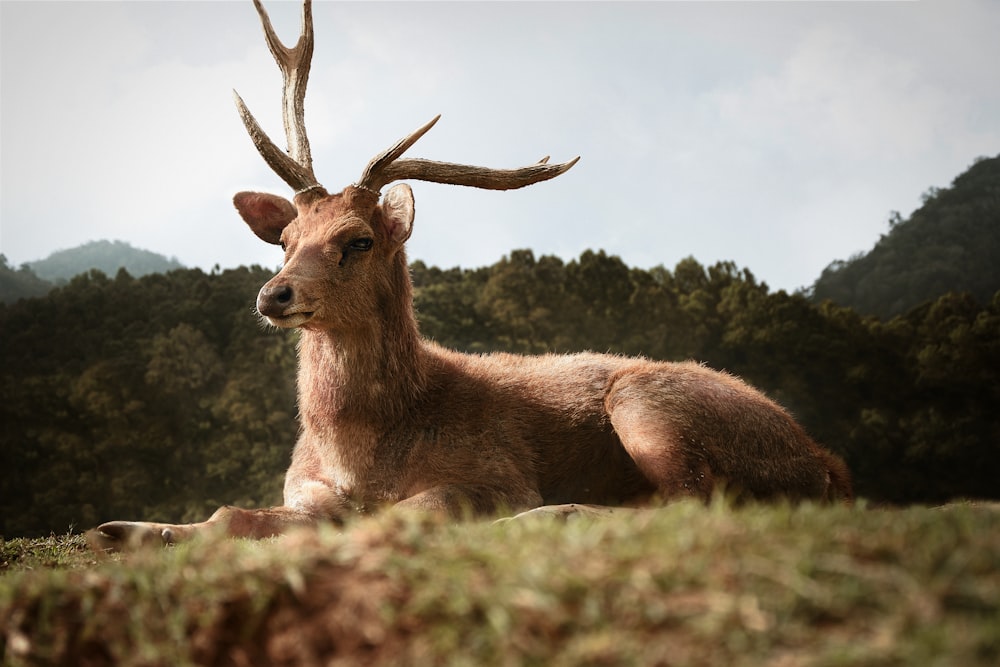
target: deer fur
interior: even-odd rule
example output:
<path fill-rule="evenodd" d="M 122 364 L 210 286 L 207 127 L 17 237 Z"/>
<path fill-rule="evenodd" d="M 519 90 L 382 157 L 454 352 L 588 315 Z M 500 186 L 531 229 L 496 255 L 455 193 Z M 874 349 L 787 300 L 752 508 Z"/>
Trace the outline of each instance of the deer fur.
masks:
<path fill-rule="evenodd" d="M 274 195 L 244 191 L 233 198 L 238 211 L 258 238 L 285 248 L 285 267 L 258 292 L 257 311 L 274 326 L 300 329 L 298 387 L 301 430 L 285 480 L 283 507 L 252 510 L 224 507 L 205 522 L 183 525 L 119 521 L 102 524 L 88 535 L 95 549 L 121 549 L 147 543 L 169 543 L 217 528 L 235 536 L 264 538 L 298 526 L 392 506 L 464 516 L 526 510 L 554 504 L 638 505 L 653 496 L 709 498 L 720 487 L 744 499 L 852 500 L 849 472 L 841 460 L 813 442 L 784 409 L 738 379 L 691 362 L 674 363 L 596 354 L 521 356 L 507 354 L 469 355 L 448 350 L 419 337 L 405 248 L 415 217 L 412 190 L 402 182 L 380 194 L 390 182 L 411 179 L 495 189 L 515 189 L 561 175 L 577 162 L 548 165 L 547 158 L 525 168 L 502 170 L 399 157 L 437 121 L 437 117 L 373 159 L 355 184 L 332 196 L 316 181 L 304 124 L 303 103 L 313 44 L 311 2 L 303 3 L 303 34 L 293 49 L 280 43 L 259 0 L 254 0 L 269 45 L 285 81 L 284 117 L 289 149 L 284 152 L 265 134 L 237 94 L 237 107 L 250 136 L 267 163 L 297 193 L 293 202 Z"/>
<path fill-rule="evenodd" d="M 218 524 L 234 536 L 261 537 L 282 532 L 289 526 L 344 517 L 390 505 L 447 513 L 453 516 L 484 515 L 566 503 L 611 505 L 638 504 L 650 498 L 696 497 L 707 501 L 720 486 L 749 499 L 851 500 L 849 473 L 841 460 L 813 442 L 785 410 L 737 378 L 691 362 L 676 363 L 598 354 L 524 356 L 509 354 L 470 355 L 451 351 L 419 337 L 404 243 L 412 231 L 414 206 L 409 186 L 395 185 L 380 205 L 377 194 L 351 186 L 336 195 L 299 196 L 295 204 L 270 194 L 242 193 L 234 199 L 239 212 L 258 237 L 286 246 L 285 267 L 261 289 L 257 308 L 274 325 L 300 328 L 298 387 L 301 430 L 284 483 L 284 507 L 259 510 L 224 508 L 204 524 L 175 525 L 114 522 L 98 528 L 101 546 L 123 546 L 127 542 L 172 542 Z M 371 239 L 371 249 L 351 249 L 359 239 Z M 290 293 L 283 302 L 273 296 Z"/>

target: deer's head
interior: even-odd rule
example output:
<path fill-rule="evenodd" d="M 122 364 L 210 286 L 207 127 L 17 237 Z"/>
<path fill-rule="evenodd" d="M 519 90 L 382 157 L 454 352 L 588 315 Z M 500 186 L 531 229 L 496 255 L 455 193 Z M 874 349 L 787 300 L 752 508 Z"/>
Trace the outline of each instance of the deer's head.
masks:
<path fill-rule="evenodd" d="M 575 164 L 578 158 L 564 164 L 548 165 L 547 158 L 527 167 L 503 170 L 418 159 L 401 159 L 402 154 L 437 122 L 439 115 L 371 160 L 356 183 L 332 195 L 316 179 L 304 123 L 304 99 L 313 48 L 313 33 L 310 0 L 304 0 L 301 38 L 292 49 L 281 44 L 259 0 L 253 0 L 265 31 L 265 39 L 283 75 L 283 115 L 289 149 L 286 154 L 264 133 L 238 94 L 235 99 L 245 126 L 262 157 L 295 192 L 293 200 L 265 193 L 241 192 L 233 200 L 241 216 L 260 239 L 283 247 L 286 256 L 283 269 L 258 292 L 257 309 L 273 326 L 339 329 L 366 317 L 388 293 L 397 290 L 400 271 L 405 275 L 406 261 L 403 245 L 411 234 L 414 217 L 414 199 L 409 185 L 399 183 L 382 193 L 390 183 L 410 179 L 499 190 L 514 189 L 559 176 Z"/>

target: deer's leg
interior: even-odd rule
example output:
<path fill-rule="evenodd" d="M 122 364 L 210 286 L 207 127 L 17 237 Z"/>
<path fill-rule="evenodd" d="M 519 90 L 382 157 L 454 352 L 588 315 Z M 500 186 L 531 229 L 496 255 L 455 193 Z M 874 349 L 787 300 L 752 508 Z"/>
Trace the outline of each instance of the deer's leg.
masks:
<path fill-rule="evenodd" d="M 646 478 L 656 486 L 659 494 L 664 498 L 691 496 L 710 501 L 716 481 L 708 462 L 698 452 L 699 443 L 688 441 L 675 419 L 668 418 L 667 411 L 661 403 L 659 394 L 646 374 L 640 373 L 635 375 L 625 374 L 616 379 L 609 389 L 605 402 L 611 423 L 623 446 Z"/>
<path fill-rule="evenodd" d="M 87 533 L 87 541 L 93 549 L 101 551 L 130 551 L 146 546 L 161 546 L 187 540 L 201 534 L 215 532 L 233 537 L 260 539 L 280 534 L 294 526 L 315 523 L 318 517 L 296 509 L 284 507 L 250 510 L 227 506 L 219 509 L 207 521 L 190 524 L 170 524 L 147 522 L 114 521 L 103 524 Z"/>
<path fill-rule="evenodd" d="M 433 487 L 396 503 L 395 507 L 440 513 L 459 519 L 474 516 L 491 515 L 503 510 L 521 510 L 539 506 L 542 502 L 542 497 L 537 491 L 521 485 L 512 484 L 510 488 L 500 489 L 488 485 L 466 484 L 450 484 Z"/>

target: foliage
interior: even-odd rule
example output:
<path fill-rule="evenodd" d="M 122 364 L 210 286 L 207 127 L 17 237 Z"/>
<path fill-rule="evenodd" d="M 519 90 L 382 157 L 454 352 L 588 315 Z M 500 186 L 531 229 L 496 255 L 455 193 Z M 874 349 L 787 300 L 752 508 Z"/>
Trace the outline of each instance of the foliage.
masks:
<path fill-rule="evenodd" d="M 804 296 L 770 291 L 749 272 L 726 262 L 705 268 L 688 258 L 671 271 L 660 266 L 648 271 L 627 267 L 619 258 L 589 251 L 569 263 L 521 249 L 488 268 L 444 271 L 415 262 L 413 272 L 418 313 L 425 335 L 466 351 L 562 352 L 586 349 L 677 360 L 693 358 L 742 376 L 789 408 L 816 439 L 847 458 L 859 494 L 878 502 L 938 502 L 961 497 L 997 498 L 1000 460 L 1000 294 L 983 307 L 968 295 L 950 294 L 886 323 L 828 303 L 813 305 Z M 296 435 L 294 334 L 263 329 L 252 314 L 254 294 L 271 274 L 256 267 L 209 274 L 189 269 L 135 279 L 121 271 L 114 279 L 93 271 L 42 298 L 0 307 L 0 508 L 0 536 L 40 536 L 114 519 L 202 520 L 223 503 L 257 507 L 280 501 L 281 482 Z"/>
<path fill-rule="evenodd" d="M 994 665 L 1000 657 L 1000 570 L 1000 527 L 996 508 L 966 505 L 937 509 L 874 510 L 825 507 L 748 506 L 739 510 L 680 501 L 657 510 L 600 518 L 524 519 L 498 524 L 447 525 L 394 513 L 355 523 L 343 532 L 331 528 L 303 531 L 262 543 L 211 539 L 83 569 L 8 572 L 0 577 L 0 648 L 6 664 L 225 665 L 359 664 L 440 665 Z"/>
<path fill-rule="evenodd" d="M 930 188 L 923 197 L 923 205 L 906 220 L 893 211 L 889 223 L 890 229 L 870 252 L 830 264 L 811 288 L 811 296 L 816 303 L 828 299 L 861 312 L 887 318 L 903 314 L 915 306 L 935 299 L 949 291 L 967 291 L 981 302 L 989 301 L 1000 286 L 1000 155 L 992 158 L 981 158 L 954 180 L 950 188 Z"/>
<path fill-rule="evenodd" d="M 52 284 L 38 277 L 26 264 L 16 270 L 9 265 L 6 256 L 0 254 L 0 303 L 12 303 L 21 298 L 30 298 L 44 295 L 52 288 Z"/>
<path fill-rule="evenodd" d="M 0 307 L 0 425 L 0 535 L 39 535 L 89 525 L 114 516 L 190 520 L 202 518 L 226 501 L 252 506 L 279 502 L 282 477 L 297 430 L 294 389 L 295 355 L 293 338 L 262 329 L 253 314 L 253 295 L 269 274 L 258 267 L 208 275 L 193 269 L 135 279 L 122 271 L 113 280 L 96 271 L 79 277 L 45 297 Z"/>

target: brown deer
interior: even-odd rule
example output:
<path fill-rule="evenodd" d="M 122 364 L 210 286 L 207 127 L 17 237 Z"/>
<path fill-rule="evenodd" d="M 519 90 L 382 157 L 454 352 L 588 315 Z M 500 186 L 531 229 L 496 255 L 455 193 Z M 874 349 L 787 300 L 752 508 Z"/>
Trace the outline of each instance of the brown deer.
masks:
<path fill-rule="evenodd" d="M 302 109 L 313 43 L 310 1 L 304 2 L 302 34 L 294 49 L 281 45 L 259 0 L 255 0 L 268 44 L 283 74 L 287 155 L 267 137 L 237 94 L 239 112 L 262 157 L 295 192 L 293 202 L 271 194 L 241 192 L 233 198 L 237 209 L 256 236 L 285 250 L 285 267 L 258 292 L 257 310 L 271 326 L 300 329 L 298 385 L 301 430 L 284 483 L 284 506 L 266 509 L 222 508 L 204 523 L 179 525 L 133 522 L 107 522 L 91 533 L 92 545 L 116 549 L 144 542 L 169 543 L 217 526 L 231 535 L 258 538 L 280 533 L 289 526 L 331 520 L 389 505 L 465 516 L 529 509 L 552 504 L 637 504 L 653 496 L 710 498 L 719 485 L 751 499 L 851 500 L 850 474 L 842 461 L 813 442 L 785 410 L 735 377 L 690 362 L 674 363 L 596 354 L 530 356 L 461 354 L 420 339 L 404 245 L 413 230 L 414 200 L 409 186 L 392 182 L 409 179 L 493 189 L 517 189 L 564 173 L 577 162 L 500 170 L 399 157 L 437 121 L 437 117 L 372 160 L 357 183 L 331 195 L 314 177 Z"/>

